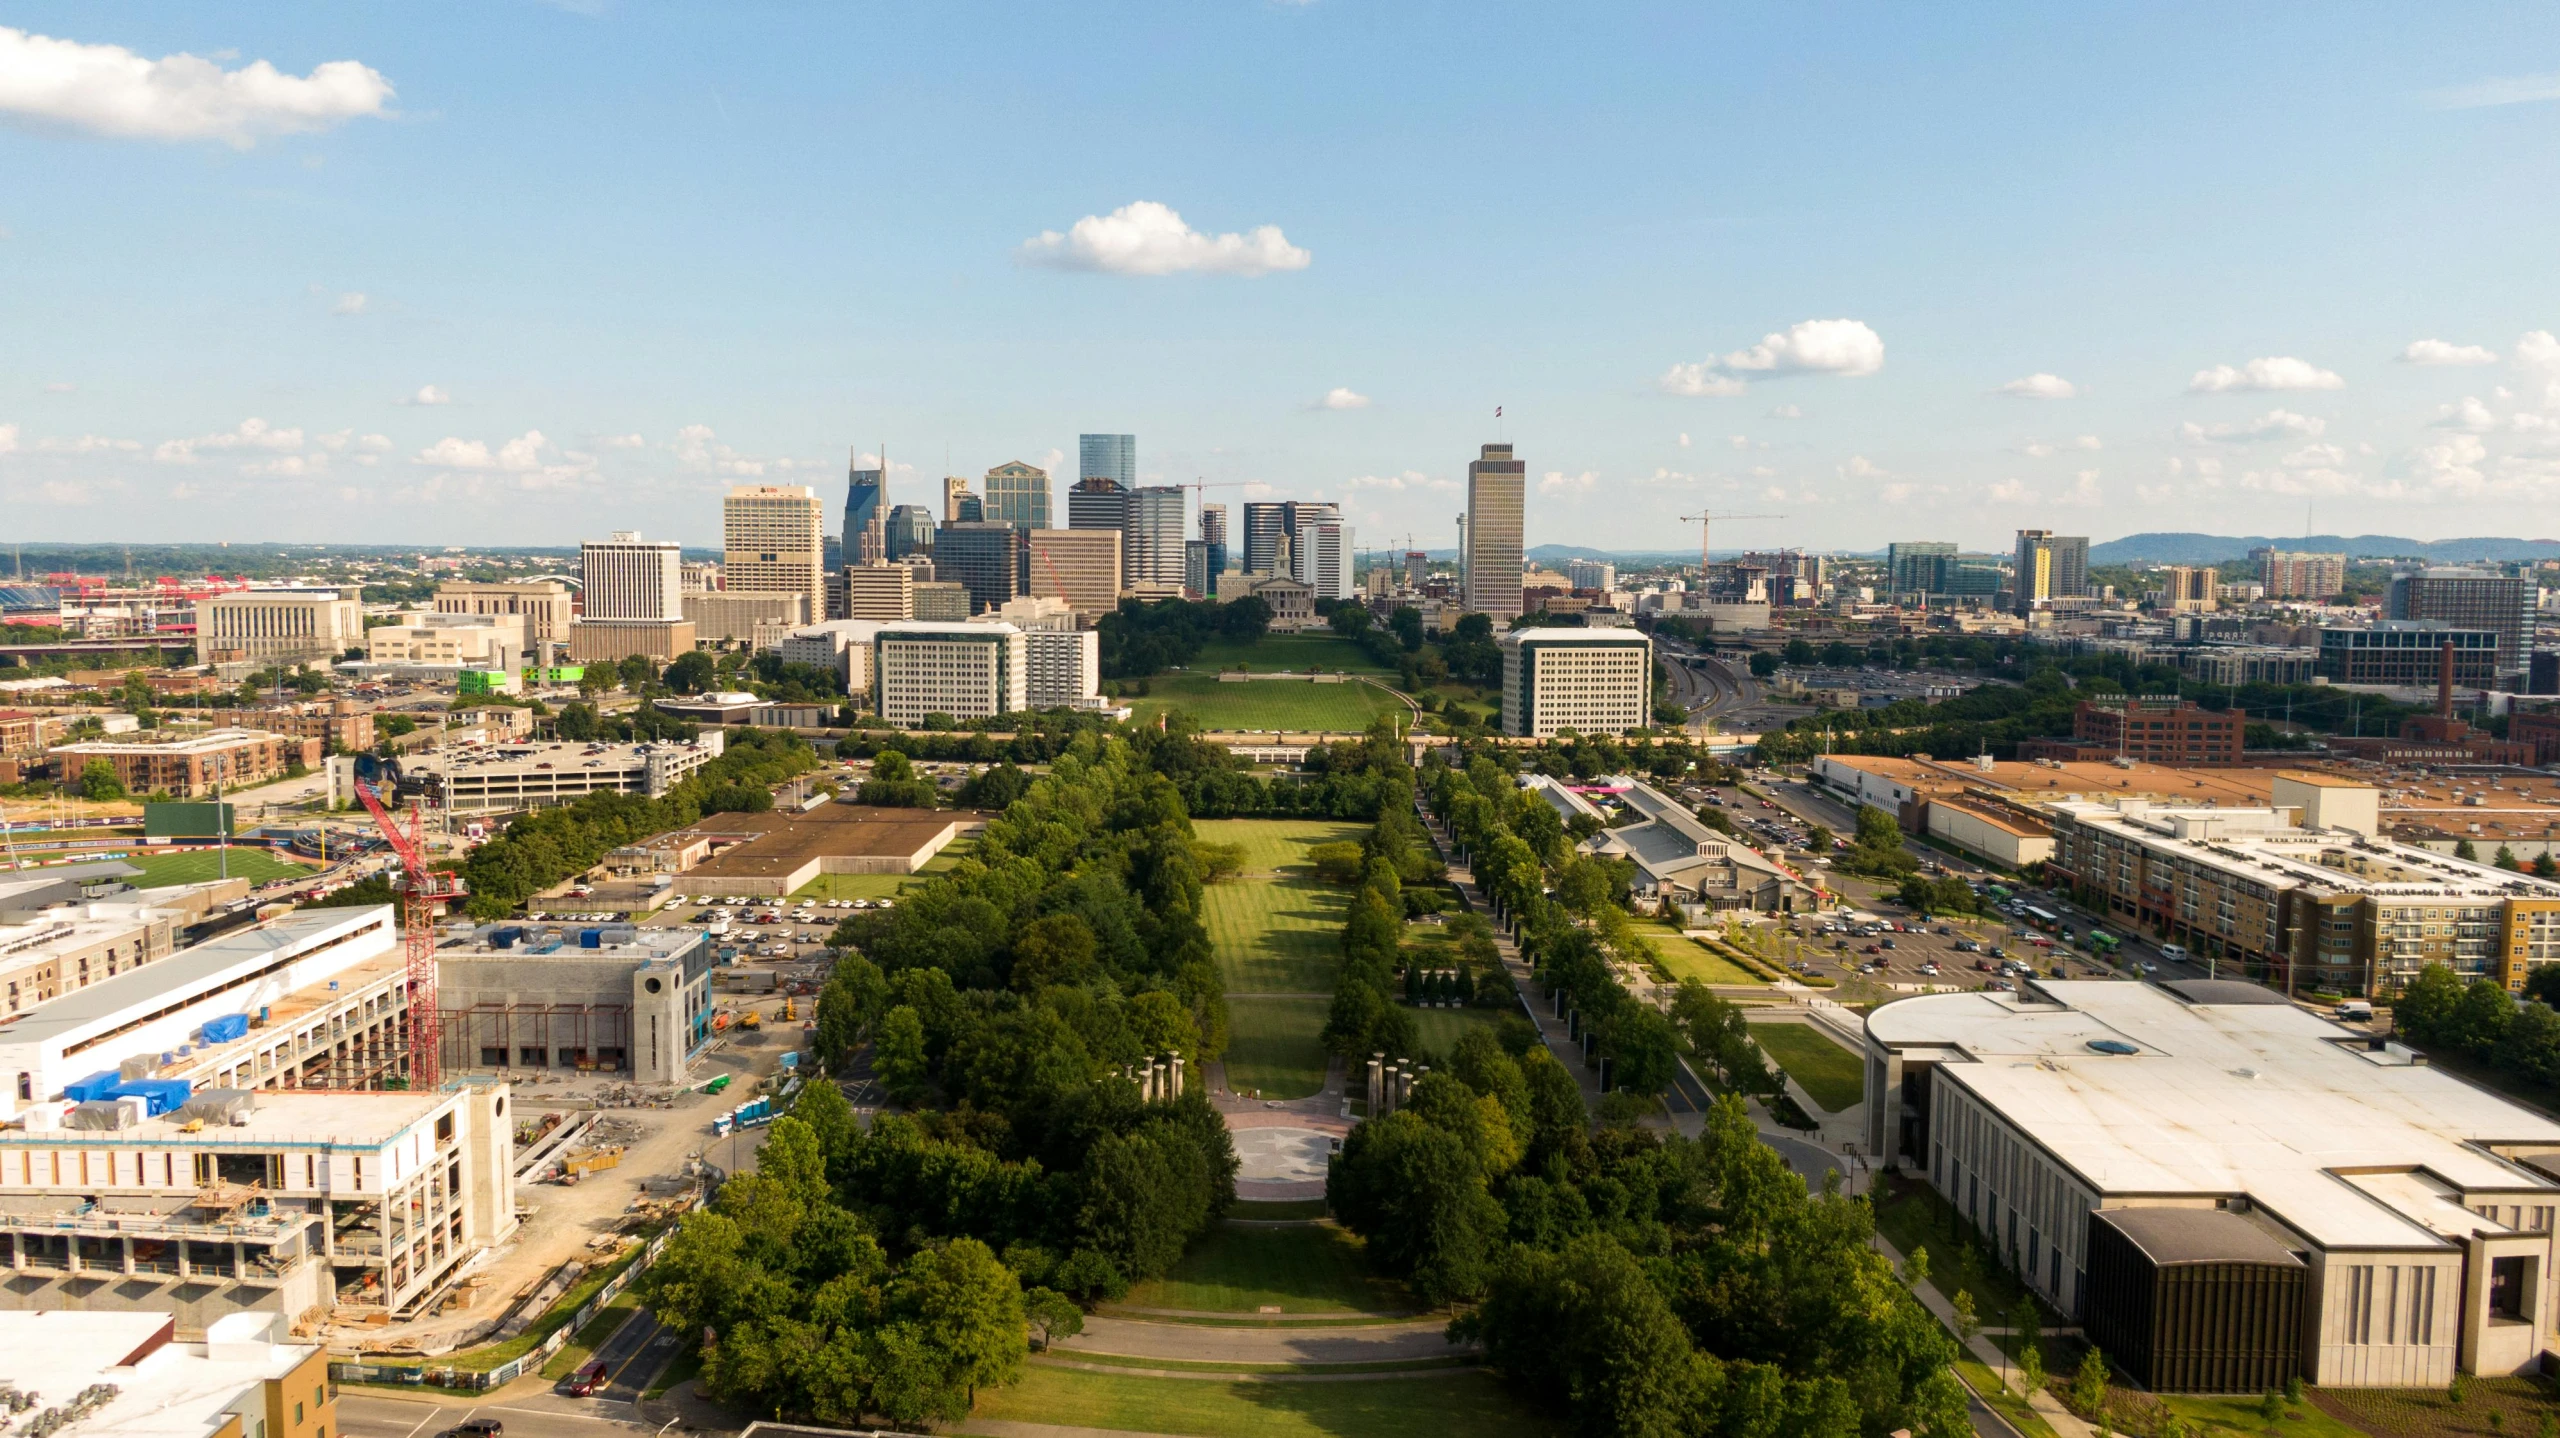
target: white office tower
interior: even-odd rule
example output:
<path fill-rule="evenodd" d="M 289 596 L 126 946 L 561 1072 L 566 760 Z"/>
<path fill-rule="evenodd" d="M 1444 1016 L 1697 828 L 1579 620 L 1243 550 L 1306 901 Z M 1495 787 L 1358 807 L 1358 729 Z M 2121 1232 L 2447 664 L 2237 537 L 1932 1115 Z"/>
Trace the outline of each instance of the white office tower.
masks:
<path fill-rule="evenodd" d="M 1607 591 L 1616 588 L 1616 571 L 1613 563 L 1592 559 L 1577 559 L 1568 562 L 1567 573 L 1570 586 L 1577 591 Z"/>
<path fill-rule="evenodd" d="M 604 542 L 587 542 L 581 545 L 582 618 L 589 621 L 602 620 L 677 621 L 683 619 L 681 546 L 672 542 L 646 542 L 637 531 L 621 531 Z"/>
<path fill-rule="evenodd" d="M 1629 628 L 1531 628 L 1503 634 L 1497 642 L 1503 657 L 1502 731 L 1515 736 L 1546 738 L 1567 727 L 1581 733 L 1614 735 L 1649 724 L 1651 677 L 1650 643 L 1645 633 Z"/>
<path fill-rule="evenodd" d="M 1186 496 L 1179 486 L 1159 486 L 1129 490 L 1127 496 L 1124 588 L 1147 582 L 1181 587 L 1186 580 L 1184 555 Z"/>
<path fill-rule="evenodd" d="M 1300 506 L 1297 529 L 1289 547 L 1290 575 L 1309 586 L 1317 600 L 1338 600 L 1352 596 L 1353 589 L 1350 567 L 1353 557 L 1351 531 L 1337 512 L 1330 509 L 1316 510 Z"/>
<path fill-rule="evenodd" d="M 824 553 L 824 507 L 812 487 L 791 485 L 756 485 L 731 488 L 723 503 L 725 585 L 727 592 L 749 594 L 795 593 L 807 596 L 806 616 L 823 616 L 827 611 Z"/>
<path fill-rule="evenodd" d="M 1010 624 L 909 622 L 882 626 L 875 642 L 879 713 L 890 723 L 912 728 L 937 713 L 958 721 L 1021 711 L 1027 706 L 1026 637 Z"/>
<path fill-rule="evenodd" d="M 1022 631 L 1026 662 L 1026 706 L 1034 710 L 1088 707 L 1099 697 L 1099 633 L 1094 630 L 1033 628 Z"/>

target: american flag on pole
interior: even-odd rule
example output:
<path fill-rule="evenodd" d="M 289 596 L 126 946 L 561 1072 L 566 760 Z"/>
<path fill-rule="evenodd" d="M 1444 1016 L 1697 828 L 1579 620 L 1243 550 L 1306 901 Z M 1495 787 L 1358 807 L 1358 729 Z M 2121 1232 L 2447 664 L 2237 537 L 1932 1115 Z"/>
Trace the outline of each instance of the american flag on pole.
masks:
<path fill-rule="evenodd" d="M 1499 418 L 1502 416 L 1502 407 L 1497 406 L 1496 413 L 1496 417 Z"/>

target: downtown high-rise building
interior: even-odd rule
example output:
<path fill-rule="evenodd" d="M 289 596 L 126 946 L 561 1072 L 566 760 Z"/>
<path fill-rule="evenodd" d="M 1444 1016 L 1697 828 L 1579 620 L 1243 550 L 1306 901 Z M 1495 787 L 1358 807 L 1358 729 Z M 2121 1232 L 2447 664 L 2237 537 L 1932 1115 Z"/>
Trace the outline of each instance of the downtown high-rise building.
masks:
<path fill-rule="evenodd" d="M 1219 591 L 1219 577 L 1227 567 L 1228 545 L 1227 510 L 1223 503 L 1203 503 L 1200 510 L 1199 528 L 1200 542 L 1204 547 L 1203 562 L 1206 579 L 1200 593 L 1205 597 L 1215 597 Z"/>
<path fill-rule="evenodd" d="M 1186 495 L 1180 486 L 1148 486 L 1128 490 L 1124 553 L 1124 586 L 1153 583 L 1181 586 L 1186 583 L 1185 538 Z"/>
<path fill-rule="evenodd" d="M 900 504 L 891 508 L 884 526 L 887 560 L 897 561 L 920 552 L 930 552 L 933 546 L 936 524 L 931 511 L 922 505 Z"/>
<path fill-rule="evenodd" d="M 2087 590 L 2087 557 L 2089 540 L 2084 536 L 2063 536 L 2039 529 L 2017 530 L 2015 581 L 2016 610 L 2021 616 L 2051 605 L 2054 600 L 2085 597 Z"/>
<path fill-rule="evenodd" d="M 2348 558 L 2342 553 L 2286 552 L 2265 545 L 2250 552 L 2250 559 L 2257 564 L 2267 599 L 2307 599 L 2325 602 L 2344 591 Z"/>
<path fill-rule="evenodd" d="M 1292 531 L 1289 537 L 1290 575 L 1313 590 L 1312 599 L 1337 600 L 1350 597 L 1353 591 L 1352 568 L 1355 556 L 1351 530 L 1333 504 L 1302 503 L 1293 505 Z"/>
<path fill-rule="evenodd" d="M 1015 460 L 989 469 L 983 479 L 982 501 L 985 521 L 1009 524 L 1022 531 L 1051 528 L 1051 497 L 1049 476 L 1045 470 Z"/>
<path fill-rule="evenodd" d="M 945 525 L 938 531 L 933 563 L 938 581 L 957 582 L 965 587 L 974 613 L 997 607 L 1024 593 L 1029 542 L 1027 533 L 1008 523 L 990 520 Z"/>
<path fill-rule="evenodd" d="M 683 619 L 681 546 L 674 542 L 646 542 L 637 531 L 614 532 L 608 541 L 581 544 L 581 617 L 588 620 L 674 621 Z"/>
<path fill-rule="evenodd" d="M 2485 568 L 2435 566 L 2393 576 L 2386 595 L 2385 618 L 2393 620 L 2438 621 L 2459 629 L 2488 631 L 2497 635 L 2496 668 L 2501 675 L 2525 671 L 2535 626 L 2538 585 L 2533 577 L 2509 575 Z"/>
<path fill-rule="evenodd" d="M 965 515 L 962 511 L 964 502 L 975 502 L 975 497 L 966 478 L 961 476 L 946 476 L 943 482 L 943 511 L 941 517 L 941 523 L 954 523 L 978 516 Z"/>
<path fill-rule="evenodd" d="M 1109 479 L 1125 490 L 1136 488 L 1135 436 L 1127 434 L 1084 434 L 1079 437 L 1079 480 Z"/>
<path fill-rule="evenodd" d="M 1287 506 L 1279 502 L 1248 502 L 1243 505 L 1244 570 L 1249 574 L 1268 576 L 1278 574 L 1277 561 L 1288 532 Z"/>
<path fill-rule="evenodd" d="M 801 594 L 807 599 L 805 614 L 822 617 L 827 611 L 826 570 L 824 562 L 823 506 L 812 488 L 800 485 L 756 485 L 731 488 L 723 503 L 724 552 L 723 569 L 725 591 L 734 594 Z"/>
<path fill-rule="evenodd" d="M 1130 489 L 1115 479 L 1105 475 L 1081 478 L 1068 492 L 1068 529 L 1080 531 L 1111 531 L 1123 535 L 1115 563 L 1125 565 L 1129 550 Z M 1129 577 L 1124 570 L 1115 575 L 1114 590 L 1126 587 Z"/>
<path fill-rule="evenodd" d="M 864 467 L 858 449 L 850 465 L 842 535 L 844 562 L 851 564 L 875 564 L 885 562 L 887 555 L 886 526 L 887 513 L 885 477 L 886 463 L 884 454 L 873 467 Z"/>
<path fill-rule="evenodd" d="M 1486 444 L 1468 470 L 1464 569 L 1466 610 L 1507 619 L 1523 613 L 1522 568 L 1524 545 L 1525 466 L 1509 444 Z"/>

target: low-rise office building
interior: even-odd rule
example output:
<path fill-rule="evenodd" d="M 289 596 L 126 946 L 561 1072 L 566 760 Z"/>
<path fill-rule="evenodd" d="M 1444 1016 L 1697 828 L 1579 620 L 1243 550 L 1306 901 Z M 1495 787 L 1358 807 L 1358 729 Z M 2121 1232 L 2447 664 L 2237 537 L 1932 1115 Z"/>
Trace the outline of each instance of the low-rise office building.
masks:
<path fill-rule="evenodd" d="M 297 1318 L 316 1308 L 408 1318 L 432 1305 L 481 1253 L 513 1235 L 513 1124 L 508 1086 L 490 1084 L 421 1092 L 194 1092 L 164 1111 L 137 1116 L 139 1101 L 41 1105 L 0 1134 L 0 1309 L 44 1310 L 76 1307 L 174 1312 L 180 1330 L 201 1332 L 233 1313 L 262 1312 Z"/>
<path fill-rule="evenodd" d="M 876 637 L 877 711 L 890 723 L 911 727 L 938 713 L 959 721 L 1022 711 L 1028 704 L 1027 648 L 1023 632 L 1006 623 L 926 623 L 883 626 Z"/>
<path fill-rule="evenodd" d="M 913 619 L 922 622 L 962 622 L 970 617 L 971 600 L 967 587 L 955 581 L 929 581 L 920 579 L 913 587 Z"/>
<path fill-rule="evenodd" d="M 864 695 L 872 686 L 871 650 L 882 622 L 864 618 L 837 620 L 793 630 L 781 644 L 780 655 L 784 663 L 798 663 L 835 673 L 844 683 L 848 695 Z"/>
<path fill-rule="evenodd" d="M 796 893 L 824 874 L 914 874 L 954 839 L 984 830 L 985 816 L 971 812 L 886 808 L 831 801 L 803 812 L 723 813 L 611 852 L 605 863 L 618 874 L 690 874 L 689 883 L 708 893 L 747 897 L 780 897 Z"/>
<path fill-rule="evenodd" d="M 683 1084 L 695 1056 L 711 1037 L 710 972 L 717 962 L 716 948 L 703 930 L 515 922 L 463 927 L 437 945 L 440 1058 L 444 1070 L 562 1070 L 627 1074 L 636 1083 Z"/>
<path fill-rule="evenodd" d="M 916 618 L 914 589 L 918 578 L 915 567 L 904 563 L 887 562 L 843 568 L 839 573 L 845 595 L 844 618 L 860 621 L 893 622 Z"/>
<path fill-rule="evenodd" d="M 370 666 L 396 667 L 471 668 L 512 672 L 522 669 L 528 650 L 526 616 L 439 613 L 408 614 L 395 623 L 376 626 L 365 635 L 365 663 Z"/>
<path fill-rule="evenodd" d="M 167 1311 L 50 1310 L 0 1312 L 0 1384 L 30 1400 L 30 1413 L 76 1415 L 52 1431 L 87 1438 L 326 1438 L 339 1428 L 325 1348 L 290 1342 L 291 1320 L 280 1313 L 238 1312 L 201 1327 L 202 1342 L 181 1341 L 177 1316 Z"/>
<path fill-rule="evenodd" d="M 2560 1210 L 2560 1123 L 2460 1081 L 2398 1044 L 2343 1029 L 2251 984 L 2029 981 L 2020 993 L 1934 994 L 1887 1003 L 1865 1020 L 1866 1147 L 1881 1160 L 1922 1175 L 2013 1273 L 2140 1383 L 2157 1391 L 2262 1392 L 2298 1376 L 2325 1386 L 2443 1388 L 2457 1372 L 2505 1376 L 2537 1367 L 2553 1323 L 2554 1214 Z"/>
<path fill-rule="evenodd" d="M 1777 914 L 1810 907 L 1816 889 L 1735 837 L 1710 829 L 1677 800 L 1635 779 L 1616 775 L 1582 786 L 1535 774 L 1523 783 L 1567 819 L 1586 815 L 1605 826 L 1579 845 L 1582 853 L 1630 860 L 1638 869 L 1630 894 L 1642 902 L 1672 901 Z"/>
<path fill-rule="evenodd" d="M 1522 737 L 1549 738 L 1562 729 L 1612 736 L 1650 724 L 1652 685 L 1650 638 L 1635 629 L 1534 628 L 1508 632 L 1498 640 L 1503 660 L 1502 728 L 1505 733 Z"/>
<path fill-rule="evenodd" d="M 2361 627 L 2325 626 L 2319 631 L 2318 673 L 2336 683 L 2401 687 L 2433 687 L 2439 682 L 2444 646 L 2453 647 L 2453 684 L 2487 688 L 2495 683 L 2499 672 L 2499 633 L 2491 628 L 2458 628 L 2440 620 L 2388 620 Z"/>
<path fill-rule="evenodd" d="M 715 729 L 690 742 L 605 743 L 547 742 L 433 750 L 393 760 L 399 795 L 423 794 L 446 811 L 459 814 L 520 811 L 569 803 L 591 792 L 615 792 L 660 797 L 722 752 L 723 738 Z"/>
<path fill-rule="evenodd" d="M 761 592 L 687 591 L 680 597 L 685 620 L 693 624 L 698 640 L 745 642 L 767 648 L 791 629 L 825 619 L 823 614 L 811 615 L 809 595 L 794 590 Z"/>
<path fill-rule="evenodd" d="M 59 773 L 75 777 L 91 762 L 106 761 L 127 792 L 188 798 L 212 795 L 217 785 L 230 789 L 286 776 L 297 767 L 316 768 L 323 758 L 324 741 L 256 730 L 220 728 L 210 730 L 141 732 L 127 738 L 91 740 L 56 746 L 49 754 Z"/>
<path fill-rule="evenodd" d="M 691 620 L 607 619 L 581 619 L 570 628 L 567 657 L 576 665 L 614 664 L 627 657 L 639 657 L 663 664 L 697 648 L 697 628 Z"/>
<path fill-rule="evenodd" d="M 1033 627 L 1023 630 L 1026 670 L 1026 706 L 1034 710 L 1089 708 L 1099 705 L 1099 636 L 1096 631 Z"/>
<path fill-rule="evenodd" d="M 521 618 L 529 646 L 565 643 L 575 617 L 575 603 L 567 584 L 554 578 L 523 581 L 445 581 L 439 584 L 433 603 L 438 614 Z"/>
<path fill-rule="evenodd" d="M 278 587 L 222 594 L 194 601 L 196 656 L 198 664 L 244 664 L 254 667 L 282 664 L 326 665 L 365 643 L 360 589 Z"/>

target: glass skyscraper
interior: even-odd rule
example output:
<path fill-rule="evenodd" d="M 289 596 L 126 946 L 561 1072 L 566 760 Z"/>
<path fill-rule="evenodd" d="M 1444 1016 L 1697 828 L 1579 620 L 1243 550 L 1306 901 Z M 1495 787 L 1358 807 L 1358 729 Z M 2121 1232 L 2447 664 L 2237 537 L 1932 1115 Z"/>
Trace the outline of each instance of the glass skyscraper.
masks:
<path fill-rule="evenodd" d="M 860 468 L 858 451 L 851 466 L 844 515 L 843 546 L 848 562 L 860 564 L 883 563 L 887 557 L 884 523 L 888 514 L 885 499 L 885 458 L 879 468 Z"/>
<path fill-rule="evenodd" d="M 1135 436 L 1126 434 L 1082 434 L 1080 438 L 1079 479 L 1108 478 L 1124 489 L 1134 489 L 1136 485 L 1135 460 Z"/>
<path fill-rule="evenodd" d="M 1051 528 L 1050 478 L 1044 470 L 1014 460 L 987 470 L 983 480 L 983 510 L 986 521 L 1007 523 L 1022 531 Z"/>

